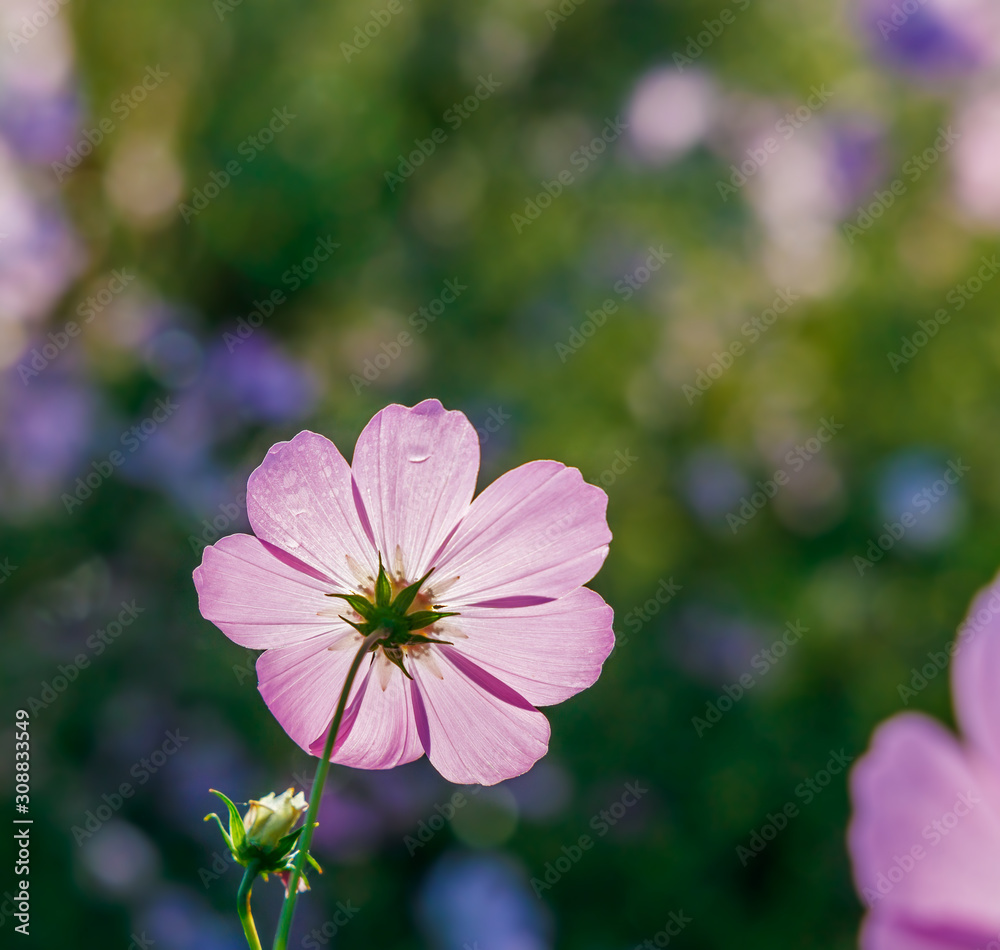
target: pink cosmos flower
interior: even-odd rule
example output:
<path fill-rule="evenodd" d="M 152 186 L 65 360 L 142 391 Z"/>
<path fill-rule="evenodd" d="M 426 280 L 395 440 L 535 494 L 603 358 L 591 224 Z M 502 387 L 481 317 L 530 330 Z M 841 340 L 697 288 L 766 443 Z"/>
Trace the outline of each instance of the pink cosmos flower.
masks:
<path fill-rule="evenodd" d="M 870 749 L 853 770 L 851 785 L 854 813 L 848 836 L 857 887 L 869 909 L 860 940 L 861 950 L 986 950 L 1000 941 L 1000 576 L 977 596 L 955 641 L 944 651 L 929 655 L 927 666 L 917 674 L 927 679 L 945 666 L 947 655 L 952 653 L 952 688 L 957 719 L 964 736 L 961 741 L 935 721 L 918 713 L 902 713 L 882 725 L 876 732 Z M 908 688 L 921 686 L 916 676 Z"/>
<path fill-rule="evenodd" d="M 594 683 L 613 645 L 612 610 L 595 592 L 582 587 L 601 567 L 609 546 L 605 492 L 584 482 L 579 471 L 553 461 L 532 461 L 503 475 L 473 500 L 479 465 L 477 432 L 461 412 L 446 410 L 434 399 L 410 408 L 392 404 L 377 414 L 359 436 L 351 467 L 330 440 L 307 430 L 273 447 L 248 482 L 247 513 L 256 536 L 231 535 L 207 549 L 194 575 L 202 614 L 238 644 L 265 651 L 257 663 L 260 693 L 284 729 L 303 749 L 320 756 L 348 669 L 370 625 L 386 631 L 354 681 L 331 761 L 359 768 L 384 770 L 426 755 L 446 780 L 490 785 L 527 771 L 547 750 L 550 726 L 535 706 L 559 703 Z"/>

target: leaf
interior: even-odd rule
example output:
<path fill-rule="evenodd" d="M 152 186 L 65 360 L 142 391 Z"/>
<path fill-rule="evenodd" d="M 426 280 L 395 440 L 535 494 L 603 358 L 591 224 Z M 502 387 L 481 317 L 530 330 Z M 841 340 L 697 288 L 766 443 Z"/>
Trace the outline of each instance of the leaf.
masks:
<path fill-rule="evenodd" d="M 362 617 L 366 620 L 371 620 L 374 612 L 374 605 L 366 598 L 360 595 L 354 594 L 329 593 L 325 596 L 339 598 L 344 600 Z"/>
<path fill-rule="evenodd" d="M 232 849 L 236 852 L 242 852 L 246 839 L 246 834 L 242 818 L 235 804 L 224 794 L 214 789 L 208 790 L 224 801 L 228 808 L 230 820 L 229 825 L 229 833 Z"/>
<path fill-rule="evenodd" d="M 211 813 L 205 816 L 204 820 L 207 821 L 211 819 L 215 819 L 231 853 L 234 852 L 233 841 L 223 825 L 219 816 L 215 813 Z"/>
<path fill-rule="evenodd" d="M 404 618 L 407 623 L 409 630 L 413 631 L 430 625 L 440 619 L 446 617 L 460 615 L 456 612 L 420 611 L 408 615 Z"/>
<path fill-rule="evenodd" d="M 392 606 L 395 611 L 401 614 L 405 614 L 413 602 L 422 585 L 433 572 L 434 568 L 431 568 L 421 579 L 405 588 L 398 594 Z"/>
<path fill-rule="evenodd" d="M 381 554 L 379 554 L 379 571 L 375 586 L 376 606 L 383 607 L 389 606 L 391 601 L 391 586 L 387 575 L 384 569 L 381 558 Z"/>

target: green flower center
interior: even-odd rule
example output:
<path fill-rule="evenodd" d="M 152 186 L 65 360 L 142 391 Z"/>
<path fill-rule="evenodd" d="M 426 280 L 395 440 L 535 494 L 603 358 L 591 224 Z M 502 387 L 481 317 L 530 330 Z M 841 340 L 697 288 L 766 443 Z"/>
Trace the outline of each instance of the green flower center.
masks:
<path fill-rule="evenodd" d="M 382 649 L 384 655 L 412 679 L 402 662 L 402 647 L 421 644 L 450 642 L 429 637 L 415 632 L 431 626 L 442 618 L 459 615 L 454 612 L 445 612 L 434 609 L 413 609 L 422 585 L 433 572 L 433 568 L 419 580 L 403 588 L 393 597 L 392 585 L 384 569 L 380 554 L 378 576 L 376 580 L 373 600 L 360 594 L 333 593 L 325 595 L 345 600 L 360 618 L 362 622 L 340 617 L 366 637 L 378 632 L 385 633 L 373 642 L 371 652 Z"/>

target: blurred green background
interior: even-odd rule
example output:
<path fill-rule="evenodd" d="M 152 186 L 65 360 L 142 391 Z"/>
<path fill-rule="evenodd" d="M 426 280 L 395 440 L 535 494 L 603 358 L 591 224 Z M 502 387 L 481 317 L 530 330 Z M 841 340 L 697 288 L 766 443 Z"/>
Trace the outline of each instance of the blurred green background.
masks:
<path fill-rule="evenodd" d="M 850 948 L 860 919 L 843 842 L 849 811 L 842 760 L 861 754 L 873 725 L 907 704 L 949 718 L 947 676 L 912 677 L 952 636 L 972 595 L 998 567 L 1000 282 L 992 283 L 1000 208 L 1000 100 L 989 78 L 1000 50 L 995 12 L 973 4 L 956 20 L 943 4 L 761 0 L 679 2 L 370 0 L 332 4 L 183 0 L 167 3 L 9 1 L 0 16 L 0 607 L 4 637 L 5 750 L 13 750 L 14 710 L 31 709 L 32 927 L 26 946 L 240 948 L 234 900 L 239 877 L 204 814 L 218 807 L 209 786 L 242 801 L 311 780 L 313 764 L 285 735 L 256 694 L 253 658 L 199 616 L 191 575 L 205 544 L 246 526 L 245 480 L 270 446 L 307 426 L 332 438 L 348 457 L 361 427 L 384 404 L 438 397 L 481 429 L 483 485 L 525 460 L 555 457 L 607 488 L 614 544 L 594 587 L 615 607 L 618 644 L 595 687 L 551 710 L 551 753 L 525 777 L 462 799 L 423 761 L 383 774 L 335 768 L 314 850 L 327 871 L 300 904 L 293 946 L 628 950 L 637 946 Z M 260 930 L 272 934 L 281 887 L 257 885 Z M 0 757 L 5 789 L 14 789 L 13 751 Z M 619 805 L 628 784 L 647 789 L 630 808 Z"/>

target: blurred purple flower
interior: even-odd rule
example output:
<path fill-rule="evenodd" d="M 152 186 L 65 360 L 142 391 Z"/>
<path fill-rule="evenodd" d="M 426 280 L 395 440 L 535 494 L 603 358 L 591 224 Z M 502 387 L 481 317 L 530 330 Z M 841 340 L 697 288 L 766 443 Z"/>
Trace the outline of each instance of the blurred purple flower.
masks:
<path fill-rule="evenodd" d="M 665 647 L 683 670 L 714 687 L 738 679 L 742 674 L 750 671 L 751 660 L 764 644 L 772 640 L 767 631 L 740 618 L 726 613 L 708 603 L 694 603 L 682 611 L 670 638 L 664 641 Z"/>
<path fill-rule="evenodd" d="M 545 820 L 553 818 L 564 811 L 572 795 L 573 786 L 572 779 L 568 772 L 550 758 L 539 761 L 527 772 L 501 784 L 500 788 L 507 788 L 513 795 L 521 814 L 532 820 Z"/>
<path fill-rule="evenodd" d="M 315 404 L 318 388 L 314 379 L 306 367 L 286 355 L 266 334 L 259 330 L 250 337 L 234 345 L 231 352 L 222 340 L 208 352 L 204 381 L 208 398 L 221 429 L 244 423 L 276 424 L 301 419 L 309 413 Z"/>
<path fill-rule="evenodd" d="M 750 483 L 733 458 L 721 447 L 705 446 L 694 451 L 683 465 L 681 480 L 681 490 L 687 502 L 703 522 L 712 528 L 732 534 L 726 522 L 726 515 L 738 505 L 740 498 L 750 490 Z"/>
<path fill-rule="evenodd" d="M 648 73 L 638 81 L 628 105 L 628 139 L 640 160 L 653 165 L 665 164 L 680 157 L 708 134 L 716 117 L 717 101 L 714 85 L 708 75 L 701 72 L 682 74 L 672 67 L 664 67 Z"/>
<path fill-rule="evenodd" d="M 323 818 L 315 831 L 313 850 L 321 856 L 328 855 L 339 861 L 363 858 L 376 850 L 386 828 L 377 808 L 369 802 L 338 789 L 326 788 L 319 808 Z"/>
<path fill-rule="evenodd" d="M 915 548 L 923 550 L 935 549 L 945 544 L 958 530 L 965 512 L 964 494 L 960 483 L 952 484 L 948 463 L 943 456 L 920 450 L 909 450 L 898 454 L 886 464 L 878 480 L 879 527 L 883 522 L 896 523 L 906 514 L 915 519 L 898 540 L 900 549 Z M 944 480 L 947 472 L 950 480 Z"/>
<path fill-rule="evenodd" d="M 60 16 L 64 8 L 54 3 L 55 15 L 47 18 L 41 27 L 31 21 L 48 12 L 34 0 L 5 0 L 0 9 L 0 30 L 5 40 L 0 46 L 0 133 L 9 143 L 20 158 L 31 162 L 48 163 L 64 157 L 76 138 L 80 109 L 74 89 L 73 48 L 66 19 Z M 32 29 L 29 36 L 24 23 Z"/>
<path fill-rule="evenodd" d="M 96 411 L 96 398 L 90 386 L 83 381 L 50 371 L 30 380 L 30 385 L 26 387 L 11 368 L 0 380 L 0 444 L 3 448 L 0 466 L 0 508 L 10 515 L 20 509 L 37 507 L 53 499 L 84 461 L 93 431 Z"/>
<path fill-rule="evenodd" d="M 11 155 L 0 141 L 0 320 L 20 323 L 44 317 L 82 267 L 82 254 L 59 209 L 52 203 L 44 202 L 32 192 L 26 178 L 17 167 Z"/>
<path fill-rule="evenodd" d="M 80 120 L 81 110 L 76 93 L 61 90 L 51 95 L 29 93 L 16 95 L 9 89 L 0 95 L 0 132 L 20 158 L 30 163 L 47 164 L 64 158 L 66 150 L 74 142 Z"/>
<path fill-rule="evenodd" d="M 885 170 L 884 138 L 885 131 L 881 124 L 871 118 L 857 116 L 847 117 L 841 116 L 830 121 L 827 128 L 831 175 L 838 199 L 845 212 L 854 208 L 857 202 L 872 192 L 882 178 Z"/>
<path fill-rule="evenodd" d="M 418 911 L 421 922 L 433 945 L 441 950 L 468 950 L 471 946 L 481 950 L 544 950 L 552 946 L 550 922 L 542 904 L 531 893 L 524 872 L 508 858 L 489 853 L 453 853 L 444 855 L 431 869 L 418 898 Z"/>
<path fill-rule="evenodd" d="M 862 0 L 862 23 L 875 55 L 890 65 L 916 77 L 932 79 L 966 75 L 986 66 L 998 51 L 989 39 L 995 24 L 992 0 Z"/>
<path fill-rule="evenodd" d="M 149 935 L 149 943 L 159 950 L 246 950 L 246 943 L 238 925 L 234 927 L 229 915 L 225 916 L 212 912 L 204 900 L 183 889 L 165 886 L 143 912 L 138 915 L 135 926 L 140 933 Z"/>
<path fill-rule="evenodd" d="M 959 207 L 971 219 L 995 228 L 1000 227 L 1000 174 L 996 158 L 1000 152 L 1000 92 L 994 90 L 974 96 L 960 107 L 955 123 L 958 139 L 953 148 L 954 189 Z"/>

